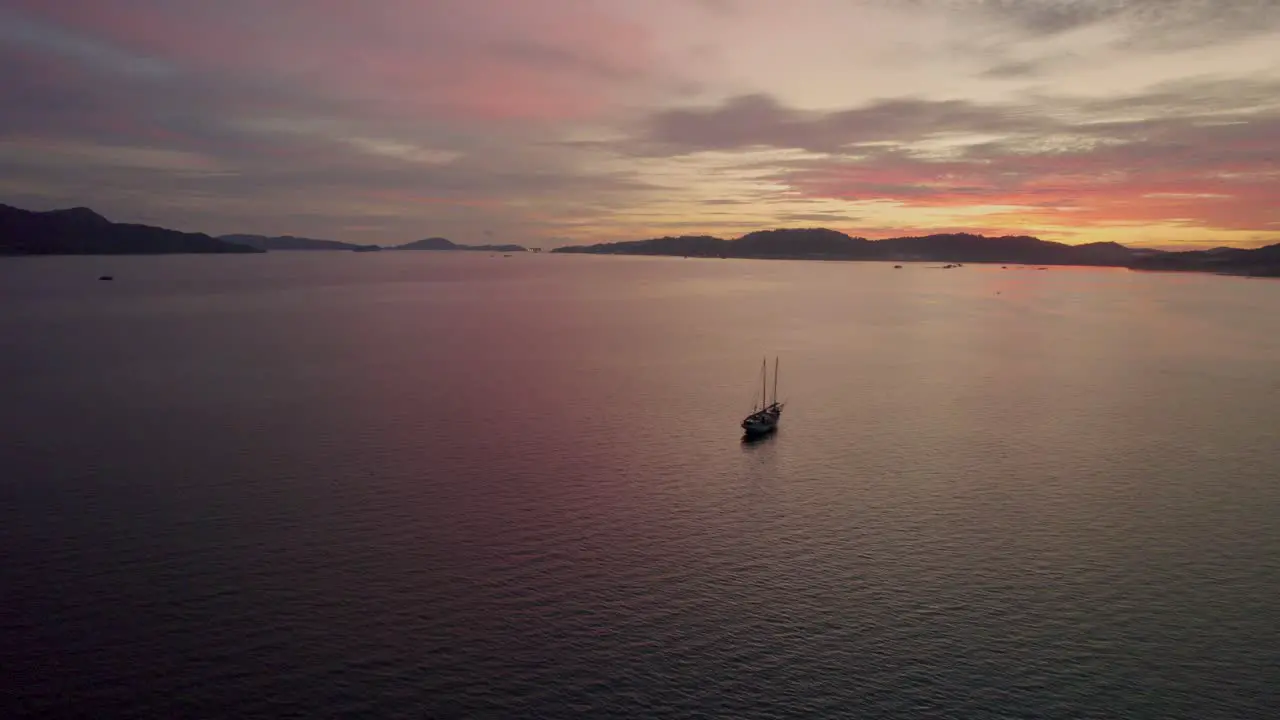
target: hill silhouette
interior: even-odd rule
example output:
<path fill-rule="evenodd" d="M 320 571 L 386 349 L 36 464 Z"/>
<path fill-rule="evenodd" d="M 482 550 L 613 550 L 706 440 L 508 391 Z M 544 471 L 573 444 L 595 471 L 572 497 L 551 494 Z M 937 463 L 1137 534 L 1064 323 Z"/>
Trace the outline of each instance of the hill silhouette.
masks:
<path fill-rule="evenodd" d="M 1133 258 L 1133 250 L 1115 243 L 1094 243 L 1082 245 L 1072 245 L 1044 240 L 1030 236 L 1003 236 L 993 237 L 964 233 L 954 233 L 884 239 L 873 243 L 876 252 L 886 259 L 939 261 L 937 262 L 974 262 L 997 263 L 1127 266 Z"/>
<path fill-rule="evenodd" d="M 920 261 L 954 263 L 1000 263 L 1034 265 L 1071 265 L 1125 267 L 1137 270 L 1202 271 L 1250 275 L 1280 276 L 1280 244 L 1257 249 L 1219 248 L 1203 251 L 1136 250 L 1111 241 L 1074 245 L 1049 241 L 1030 236 L 1004 236 L 992 237 L 967 233 L 949 233 L 870 240 L 823 228 L 759 230 L 732 240 L 703 235 L 670 237 L 557 248 L 552 253 L 615 254 L 702 257 Z"/>
<path fill-rule="evenodd" d="M 202 233 L 188 233 L 140 224 L 115 223 L 87 208 L 80 207 L 42 212 L 31 211 L 0 204 L 0 254 L 15 255 L 114 254 L 217 253 L 254 253 L 263 251 L 248 246 L 227 242 Z"/>
<path fill-rule="evenodd" d="M 762 230 L 749 233 L 730 243 L 732 252 L 749 257 L 866 257 L 873 251 L 873 243 L 865 238 L 850 236 L 838 231 L 820 228 L 789 230 L 785 229 Z"/>
<path fill-rule="evenodd" d="M 1264 277 L 1280 277 L 1280 243 L 1253 249 L 1229 248 L 1216 248 L 1208 250 L 1159 253 L 1137 258 L 1131 265 L 1132 269 L 1159 271 L 1190 271 Z"/>
<path fill-rule="evenodd" d="M 1095 243 L 1075 246 L 1026 236 L 989 237 L 964 233 L 939 234 L 871 240 L 824 228 L 777 229 L 752 232 L 733 240 L 704 236 L 667 237 L 648 240 L 557 248 L 551 252 L 566 253 L 660 255 L 708 257 L 922 261 L 951 262 L 996 262 L 1030 264 L 1061 264 L 1126 266 L 1135 258 L 1132 250 L 1116 243 Z"/>
<path fill-rule="evenodd" d="M 1176 251 L 1134 249 L 1112 242 L 1072 245 L 1026 236 L 989 237 L 971 233 L 949 233 L 870 240 L 825 228 L 759 230 L 731 240 L 705 235 L 691 235 L 555 248 L 550 252 L 566 254 L 609 254 L 777 259 L 869 260 L 1111 266 L 1137 270 L 1209 272 L 1236 275 L 1280 277 L 1280 243 L 1253 249 L 1219 247 L 1206 250 Z M 0 204 L 0 255 L 219 253 L 256 253 L 271 250 L 323 249 L 369 251 L 381 249 L 408 250 L 526 252 L 527 248 L 516 244 L 464 246 L 442 237 L 430 237 L 390 248 L 292 236 L 226 235 L 215 238 L 203 233 L 188 233 L 154 226 L 113 222 L 86 207 L 37 212 Z"/>
<path fill-rule="evenodd" d="M 442 237 L 431 237 L 388 248 L 395 250 L 422 250 L 445 251 L 476 251 L 499 252 L 524 252 L 528 249 L 520 245 L 509 244 L 499 245 L 468 245 L 458 244 Z"/>
<path fill-rule="evenodd" d="M 355 250 L 366 246 L 346 242 L 291 236 L 267 236 L 247 234 L 220 235 L 219 240 L 245 245 L 267 251 L 286 250 Z"/>

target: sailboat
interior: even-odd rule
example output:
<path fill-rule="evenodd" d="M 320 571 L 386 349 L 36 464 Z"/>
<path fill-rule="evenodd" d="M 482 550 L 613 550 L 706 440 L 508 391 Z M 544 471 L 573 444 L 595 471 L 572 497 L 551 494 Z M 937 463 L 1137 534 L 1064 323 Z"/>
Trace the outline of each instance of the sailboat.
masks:
<path fill-rule="evenodd" d="M 776 431 L 781 416 L 784 404 L 777 401 L 778 359 L 775 359 L 772 400 L 770 401 L 766 392 L 767 372 L 767 359 L 762 360 L 760 407 L 753 406 L 753 412 L 742 421 L 741 425 L 747 436 L 760 436 Z"/>

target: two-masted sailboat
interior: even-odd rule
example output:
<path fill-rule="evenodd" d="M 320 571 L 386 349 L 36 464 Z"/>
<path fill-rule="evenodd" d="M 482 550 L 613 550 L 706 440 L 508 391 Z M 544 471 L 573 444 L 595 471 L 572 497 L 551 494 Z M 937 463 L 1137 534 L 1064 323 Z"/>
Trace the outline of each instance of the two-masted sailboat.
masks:
<path fill-rule="evenodd" d="M 741 426 L 747 436 L 761 436 L 775 431 L 779 423 L 784 404 L 777 401 L 778 359 L 775 357 L 775 364 L 772 399 L 766 394 L 767 372 L 767 359 L 762 360 L 760 404 L 758 408 L 753 404 L 753 412 L 742 421 Z"/>

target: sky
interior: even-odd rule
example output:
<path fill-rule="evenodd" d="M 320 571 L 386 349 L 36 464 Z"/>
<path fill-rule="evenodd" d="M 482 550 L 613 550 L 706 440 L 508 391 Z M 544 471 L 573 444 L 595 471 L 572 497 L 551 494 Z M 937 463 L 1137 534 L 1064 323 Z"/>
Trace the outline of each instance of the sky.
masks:
<path fill-rule="evenodd" d="M 773 227 L 827 227 L 870 238 L 955 231 L 1036 236 L 1071 243 L 1111 241 L 1154 247 L 1256 246 L 1280 242 L 1280 0 L 242 0 L 0 0 L 0 202 L 34 210 L 87 205 L 112 219 L 211 233 L 283 234 L 387 244 L 440 235 L 464 243 L 505 242 L 544 247 L 688 234 L 731 236 Z"/>

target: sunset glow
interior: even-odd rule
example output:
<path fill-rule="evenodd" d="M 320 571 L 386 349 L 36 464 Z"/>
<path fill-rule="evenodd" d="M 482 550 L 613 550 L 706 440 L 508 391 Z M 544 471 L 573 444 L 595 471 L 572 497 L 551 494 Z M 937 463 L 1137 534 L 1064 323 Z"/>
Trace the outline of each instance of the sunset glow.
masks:
<path fill-rule="evenodd" d="M 1280 0 L 505 0 L 7 0 L 0 16 L 0 202 L 36 209 L 87 205 L 115 220 L 214 233 L 290 234 L 392 244 L 429 236 L 550 246 L 683 234 L 734 236 L 760 228 L 823 226 L 871 238 L 954 230 L 1173 248 L 1268 245 L 1280 239 Z"/>

